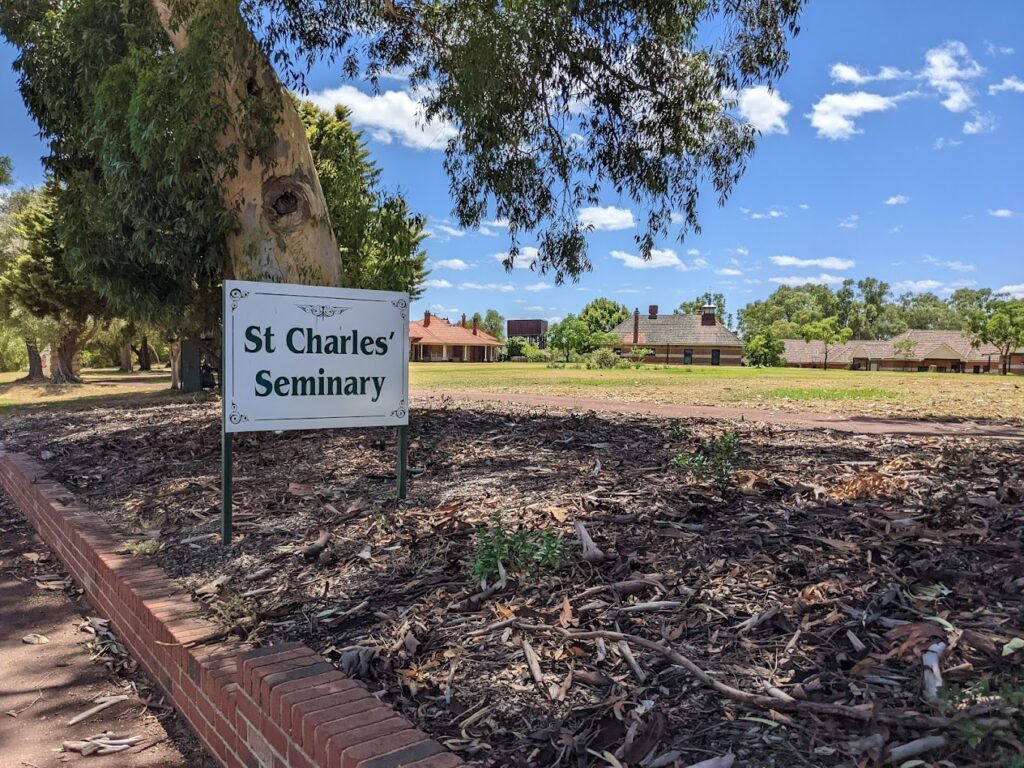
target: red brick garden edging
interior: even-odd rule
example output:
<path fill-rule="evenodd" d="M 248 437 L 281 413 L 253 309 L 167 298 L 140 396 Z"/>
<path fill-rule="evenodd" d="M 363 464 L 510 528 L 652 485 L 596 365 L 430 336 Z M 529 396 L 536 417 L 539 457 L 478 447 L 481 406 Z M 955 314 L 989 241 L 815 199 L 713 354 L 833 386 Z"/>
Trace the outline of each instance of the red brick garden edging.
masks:
<path fill-rule="evenodd" d="M 0 451 L 0 483 L 85 591 L 88 600 L 110 620 L 119 638 L 175 705 L 210 752 L 223 766 L 253 768 L 456 768 L 462 761 L 369 693 L 360 682 L 349 679 L 304 644 L 292 643 L 255 649 L 237 641 L 220 639 L 220 628 L 197 614 L 197 607 L 188 594 L 174 587 L 163 570 L 124 553 L 121 541 L 104 521 L 77 503 L 67 489 L 48 478 L 46 470 L 26 456 Z"/>

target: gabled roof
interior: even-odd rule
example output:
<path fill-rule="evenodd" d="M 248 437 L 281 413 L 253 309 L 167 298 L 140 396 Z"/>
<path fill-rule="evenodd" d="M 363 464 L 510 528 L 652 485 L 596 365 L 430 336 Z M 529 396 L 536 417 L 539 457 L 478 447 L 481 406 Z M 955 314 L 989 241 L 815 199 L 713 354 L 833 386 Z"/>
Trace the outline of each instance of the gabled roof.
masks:
<path fill-rule="evenodd" d="M 824 364 L 825 346 L 821 341 L 806 341 L 798 339 L 784 339 L 785 350 L 783 356 L 787 363 L 808 365 L 813 364 Z M 848 364 L 851 360 L 851 344 L 844 344 L 830 345 L 828 349 L 828 360 L 830 364 L 835 363 Z"/>
<path fill-rule="evenodd" d="M 638 344 L 664 345 L 664 344 L 721 347 L 742 347 L 743 343 L 736 335 L 720 324 L 706 326 L 702 325 L 700 315 L 670 315 L 660 315 L 653 319 L 648 315 L 640 315 Z M 634 316 L 631 316 L 611 330 L 625 344 L 633 344 Z"/>
<path fill-rule="evenodd" d="M 942 346 L 947 347 L 957 355 L 959 359 L 986 363 L 990 355 L 998 359 L 999 350 L 991 344 L 983 344 L 977 347 L 973 347 L 971 337 L 960 331 L 926 330 L 909 330 L 889 340 L 894 344 L 900 341 L 909 339 L 915 343 L 914 351 L 908 359 L 919 360 L 931 358 L 948 359 L 948 351 L 943 354 Z"/>
<path fill-rule="evenodd" d="M 472 328 L 450 323 L 447 319 L 431 315 L 429 325 L 424 325 L 424 320 L 410 321 L 409 326 L 410 341 L 414 343 L 501 347 L 501 342 L 480 328 L 475 335 Z"/>

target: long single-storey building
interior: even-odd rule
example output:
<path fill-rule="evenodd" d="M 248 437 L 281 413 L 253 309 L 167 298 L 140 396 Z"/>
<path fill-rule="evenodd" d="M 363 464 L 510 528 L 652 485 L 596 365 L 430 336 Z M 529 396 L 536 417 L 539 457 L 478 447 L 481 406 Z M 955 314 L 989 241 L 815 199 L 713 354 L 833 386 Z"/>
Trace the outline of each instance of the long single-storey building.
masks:
<path fill-rule="evenodd" d="M 409 322 L 410 346 L 410 360 L 418 362 L 494 362 L 498 360 L 501 341 L 479 328 L 475 318 L 469 328 L 464 313 L 459 324 L 453 324 L 445 318 L 434 316 L 427 310 L 423 319 Z"/>
<path fill-rule="evenodd" d="M 737 335 L 717 321 L 715 305 L 704 305 L 699 315 L 666 314 L 658 315 L 658 305 L 651 305 L 647 314 L 642 316 L 637 308 L 632 316 L 610 331 L 620 339 L 612 348 L 621 356 L 630 356 L 634 347 L 650 350 L 653 354 L 647 356 L 644 362 L 685 365 L 741 365 L 743 344 Z"/>
<path fill-rule="evenodd" d="M 928 371 L 962 373 L 995 373 L 1001 370 L 1002 358 L 997 348 L 990 344 L 974 345 L 970 336 L 959 331 L 925 330 L 909 330 L 888 340 L 850 340 L 844 344 L 830 345 L 828 349 L 828 368 L 883 371 Z M 786 339 L 784 356 L 788 367 L 824 368 L 825 347 L 823 342 Z M 1015 354 L 1011 359 L 1011 370 L 1024 372 L 1024 354 L 1020 362 L 1014 365 Z"/>

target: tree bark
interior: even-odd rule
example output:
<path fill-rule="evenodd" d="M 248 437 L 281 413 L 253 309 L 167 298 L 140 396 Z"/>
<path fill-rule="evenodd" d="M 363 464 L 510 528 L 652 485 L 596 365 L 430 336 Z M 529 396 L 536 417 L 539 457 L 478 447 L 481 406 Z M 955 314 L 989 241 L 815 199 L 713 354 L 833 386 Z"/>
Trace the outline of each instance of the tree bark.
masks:
<path fill-rule="evenodd" d="M 237 172 L 222 181 L 222 200 L 226 208 L 237 216 L 239 227 L 227 240 L 231 260 L 229 278 L 335 286 L 341 283 L 341 258 L 331 225 L 324 195 L 314 166 L 303 123 L 283 85 L 241 17 L 236 0 L 213 0 L 200 6 L 219 4 L 231 20 L 229 33 L 223 44 L 227 75 L 221 91 L 231 115 L 226 133 L 220 138 L 220 147 L 235 153 Z M 265 98 L 277 108 L 276 143 L 268 159 L 257 155 L 247 145 L 241 121 L 247 102 Z M 188 18 L 178 24 L 174 0 L 151 0 L 172 45 L 180 52 L 188 47 Z"/>
<path fill-rule="evenodd" d="M 181 386 L 180 370 L 181 356 L 181 345 L 180 341 L 172 341 L 169 345 L 169 363 L 171 374 L 171 390 L 180 390 Z"/>
<path fill-rule="evenodd" d="M 25 341 L 28 357 L 29 369 L 28 374 L 24 380 L 27 381 L 42 381 L 46 379 L 43 369 L 41 355 L 36 343 L 26 338 Z"/>
<path fill-rule="evenodd" d="M 84 347 L 80 331 L 76 329 L 65 333 L 56 344 L 51 360 L 51 376 L 50 381 L 54 384 L 81 383 L 81 379 L 74 370 L 74 360 Z"/>
<path fill-rule="evenodd" d="M 143 334 L 140 346 L 134 350 L 138 358 L 139 366 L 139 371 L 150 371 L 152 368 L 152 357 L 150 348 L 148 344 L 148 337 Z"/>
<path fill-rule="evenodd" d="M 126 342 L 120 345 L 119 350 L 119 371 L 124 372 L 130 372 L 133 370 L 132 351 L 130 344 Z"/>

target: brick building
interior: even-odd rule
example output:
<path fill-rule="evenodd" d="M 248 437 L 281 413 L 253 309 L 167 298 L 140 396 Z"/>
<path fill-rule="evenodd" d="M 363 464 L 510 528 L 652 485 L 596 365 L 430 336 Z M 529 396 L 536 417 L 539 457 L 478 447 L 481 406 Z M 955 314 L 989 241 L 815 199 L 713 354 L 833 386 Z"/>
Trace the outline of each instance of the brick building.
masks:
<path fill-rule="evenodd" d="M 1002 360 L 998 349 L 990 344 L 974 345 L 970 336 L 960 331 L 922 330 L 909 330 L 890 339 L 878 341 L 852 340 L 844 344 L 829 346 L 828 368 L 883 371 L 920 371 L 986 373 L 999 373 Z M 822 342 L 786 339 L 784 356 L 788 367 L 822 368 L 824 361 L 824 346 Z M 1011 355 L 1011 371 L 1024 373 L 1024 353 Z"/>
<path fill-rule="evenodd" d="M 647 315 L 640 315 L 638 308 L 632 316 L 610 331 L 621 340 L 612 348 L 622 356 L 630 356 L 633 346 L 652 350 L 653 354 L 646 357 L 645 362 L 684 365 L 741 365 L 743 343 L 734 333 L 717 321 L 715 305 L 704 305 L 700 314 L 692 315 L 673 314 L 659 315 L 657 305 L 650 305 Z"/>
<path fill-rule="evenodd" d="M 548 321 L 540 319 L 528 319 L 524 320 L 507 320 L 507 338 L 522 337 L 528 342 L 542 349 L 546 348 L 546 334 L 548 330 Z"/>
<path fill-rule="evenodd" d="M 428 310 L 422 320 L 409 322 L 410 346 L 410 357 L 411 361 L 442 362 L 493 362 L 498 360 L 501 342 L 480 328 L 475 319 L 469 327 L 464 313 L 459 324 L 453 324 L 445 318 L 433 316 Z"/>

